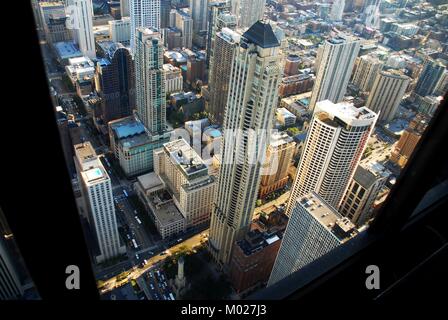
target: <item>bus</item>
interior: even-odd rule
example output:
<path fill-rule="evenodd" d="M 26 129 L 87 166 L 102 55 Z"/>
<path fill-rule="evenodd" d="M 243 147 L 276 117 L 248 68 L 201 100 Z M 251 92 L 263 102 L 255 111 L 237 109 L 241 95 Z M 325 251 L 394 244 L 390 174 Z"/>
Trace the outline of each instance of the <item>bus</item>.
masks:
<path fill-rule="evenodd" d="M 135 249 L 139 248 L 138 247 L 137 243 L 136 243 L 135 239 L 132 239 L 132 242 Z"/>
<path fill-rule="evenodd" d="M 171 300 L 175 300 L 175 299 L 172 293 L 169 293 L 169 296 Z"/>
<path fill-rule="evenodd" d="M 128 195 L 125 189 L 123 189 L 123 192 L 126 197 L 128 197 Z"/>
<path fill-rule="evenodd" d="M 137 217 L 139 216 L 135 216 L 136 221 L 140 224 L 142 224 L 141 220 Z"/>

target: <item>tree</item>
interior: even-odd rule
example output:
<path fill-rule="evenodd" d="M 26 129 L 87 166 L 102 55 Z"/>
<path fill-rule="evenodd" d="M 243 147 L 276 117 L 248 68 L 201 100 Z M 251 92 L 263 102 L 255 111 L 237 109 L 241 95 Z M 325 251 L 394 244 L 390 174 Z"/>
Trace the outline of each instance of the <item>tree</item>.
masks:
<path fill-rule="evenodd" d="M 291 136 L 295 136 L 299 134 L 301 131 L 296 127 L 291 127 L 287 129 L 287 133 Z"/>

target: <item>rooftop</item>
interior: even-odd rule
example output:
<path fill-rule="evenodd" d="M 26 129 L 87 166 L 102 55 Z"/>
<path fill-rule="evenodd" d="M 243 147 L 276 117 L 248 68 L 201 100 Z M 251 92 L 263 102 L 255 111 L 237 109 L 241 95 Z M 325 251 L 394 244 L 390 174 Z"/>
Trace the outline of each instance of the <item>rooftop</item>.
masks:
<path fill-rule="evenodd" d="M 283 132 L 273 132 L 271 135 L 270 146 L 275 147 L 276 147 L 289 143 L 293 142 L 293 138 L 288 135 L 285 131 L 281 131 Z"/>
<path fill-rule="evenodd" d="M 337 211 L 318 195 L 314 192 L 312 192 L 298 199 L 297 202 L 316 220 L 326 229 L 332 233 L 340 242 L 345 242 L 357 233 L 355 226 L 346 217 L 342 217 Z"/>
<path fill-rule="evenodd" d="M 97 155 L 93 147 L 90 142 L 86 142 L 74 145 L 75 152 L 77 157 L 83 162 L 92 160 L 97 159 Z"/>
<path fill-rule="evenodd" d="M 338 103 L 334 103 L 329 100 L 324 100 L 317 103 L 314 112 L 316 114 L 320 112 L 324 112 L 331 120 L 340 119 L 348 125 L 355 126 L 363 126 L 370 125 L 377 119 L 377 114 L 369 109 L 365 107 L 358 108 L 354 107 L 353 103 L 343 102 Z"/>
<path fill-rule="evenodd" d="M 164 187 L 164 185 L 162 181 L 159 177 L 155 172 L 151 172 L 137 177 L 137 179 L 142 188 L 146 191 L 153 190 L 157 189 L 157 190 Z"/>
<path fill-rule="evenodd" d="M 243 35 L 243 37 L 259 46 L 263 48 L 267 48 L 276 47 L 280 46 L 279 42 L 272 29 L 271 24 L 260 21 L 256 21 Z"/>
<path fill-rule="evenodd" d="M 367 189 L 371 187 L 379 178 L 383 178 L 387 177 L 392 173 L 383 166 L 376 162 L 363 166 L 359 165 L 355 171 L 354 180 L 362 186 Z"/>
<path fill-rule="evenodd" d="M 123 139 L 142 134 L 146 131 L 144 125 L 140 121 L 136 120 L 134 116 L 130 116 L 125 118 L 119 119 L 110 123 L 111 130 L 114 130 L 115 136 L 119 139 Z"/>
<path fill-rule="evenodd" d="M 196 152 L 184 139 L 178 139 L 164 144 L 164 148 L 165 152 L 169 154 L 171 160 L 174 164 L 179 166 L 184 174 L 188 177 L 192 176 L 192 175 L 203 171 L 208 175 L 208 171 L 207 167 L 200 156 Z"/>

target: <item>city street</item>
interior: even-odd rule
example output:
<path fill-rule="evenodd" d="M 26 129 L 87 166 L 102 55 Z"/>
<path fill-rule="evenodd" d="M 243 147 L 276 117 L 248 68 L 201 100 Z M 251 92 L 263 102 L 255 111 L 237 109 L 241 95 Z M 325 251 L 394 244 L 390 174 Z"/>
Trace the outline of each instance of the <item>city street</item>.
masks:
<path fill-rule="evenodd" d="M 127 274 L 126 277 L 115 276 L 101 283 L 99 287 L 101 295 L 125 284 L 132 279 L 136 279 L 155 266 L 156 266 L 166 258 L 178 251 L 183 247 L 190 249 L 200 245 L 203 240 L 207 239 L 208 235 L 208 229 L 204 232 L 196 235 L 174 246 L 162 253 L 152 257 L 148 259 L 146 264 L 142 268 L 138 268 L 134 267 L 126 271 Z"/>

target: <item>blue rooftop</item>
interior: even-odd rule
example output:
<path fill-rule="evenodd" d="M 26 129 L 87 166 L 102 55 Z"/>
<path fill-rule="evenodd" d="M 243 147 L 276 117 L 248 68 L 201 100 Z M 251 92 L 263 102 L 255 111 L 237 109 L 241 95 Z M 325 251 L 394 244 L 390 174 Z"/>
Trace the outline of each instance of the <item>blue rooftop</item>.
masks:
<path fill-rule="evenodd" d="M 82 54 L 74 42 L 69 41 L 65 42 L 58 42 L 54 44 L 54 46 L 57 52 L 58 56 L 62 59 L 66 59 L 83 56 L 82 55 Z"/>
<path fill-rule="evenodd" d="M 132 122 L 115 127 L 114 129 L 118 138 L 120 139 L 125 138 L 136 135 L 141 134 L 145 132 L 145 128 L 143 124 L 139 122 L 134 121 Z"/>

